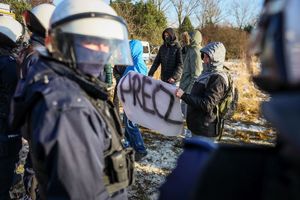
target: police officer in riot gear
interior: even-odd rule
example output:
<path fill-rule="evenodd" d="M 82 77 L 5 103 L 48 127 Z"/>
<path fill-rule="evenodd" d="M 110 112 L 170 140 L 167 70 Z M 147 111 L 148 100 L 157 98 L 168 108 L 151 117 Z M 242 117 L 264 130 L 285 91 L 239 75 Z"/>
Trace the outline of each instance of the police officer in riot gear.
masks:
<path fill-rule="evenodd" d="M 107 98 L 106 85 L 97 78 L 104 68 L 104 64 L 121 65 L 132 65 L 132 59 L 130 54 L 127 27 L 125 23 L 110 6 L 98 0 L 91 0 L 87 2 L 80 0 L 65 0 L 56 7 L 50 21 L 49 35 L 46 40 L 47 54 L 40 55 L 38 62 L 34 65 L 27 76 L 25 86 L 21 93 L 16 94 L 14 100 L 15 111 L 13 125 L 15 127 L 26 125 L 25 137 L 29 140 L 33 165 L 38 180 L 41 199 L 127 199 L 126 188 L 133 180 L 133 161 L 134 157 L 132 148 L 125 148 L 122 142 L 124 142 L 119 119 L 112 105 Z"/>
<path fill-rule="evenodd" d="M 17 47 L 17 45 L 22 38 L 23 29 L 22 25 L 11 17 L 0 16 L 0 199 L 3 200 L 10 199 L 9 194 L 9 190 L 12 184 L 13 180 L 13 176 L 15 165 L 18 160 L 18 154 L 21 147 L 21 139 L 19 130 L 14 131 L 10 129 L 9 124 L 9 119 L 10 105 L 17 83 L 17 62 L 15 57 L 13 56 L 15 52 L 14 51 Z"/>
<path fill-rule="evenodd" d="M 273 147 L 254 145 L 248 146 L 220 145 L 216 147 L 209 147 L 205 141 L 189 143 L 180 158 L 176 170 L 168 178 L 165 185 L 161 189 L 160 199 L 179 199 L 174 192 L 180 187 L 175 181 L 187 184 L 180 179 L 194 181 L 197 176 L 197 184 L 193 189 L 179 192 L 186 194 L 185 199 L 225 199 L 236 200 L 240 199 L 277 200 L 293 200 L 300 199 L 300 131 L 299 127 L 300 117 L 300 30 L 299 22 L 300 16 L 299 10 L 300 0 L 265 0 L 263 12 L 260 18 L 257 29 L 253 34 L 250 51 L 260 57 L 261 65 L 261 72 L 253 78 L 254 82 L 263 90 L 271 95 L 270 101 L 262 103 L 262 112 L 267 120 L 278 130 L 277 144 Z M 198 174 L 191 175 L 191 171 Z"/>
<path fill-rule="evenodd" d="M 55 6 L 51 4 L 44 3 L 36 6 L 32 9 L 30 10 L 26 10 L 23 14 L 24 23 L 30 32 L 30 37 L 29 44 L 27 48 L 23 50 L 22 55 L 21 55 L 24 59 L 21 66 L 20 77 L 21 79 L 25 79 L 28 71 L 30 68 L 30 66 L 37 62 L 38 56 L 38 52 L 36 51 L 45 51 L 45 37 L 48 30 L 49 22 L 50 22 L 50 18 L 55 8 Z"/>
<path fill-rule="evenodd" d="M 16 93 L 20 93 L 24 86 L 28 72 L 31 68 L 31 66 L 35 64 L 38 60 L 39 56 L 39 52 L 46 52 L 45 44 L 45 40 L 46 34 L 48 30 L 51 16 L 55 8 L 53 4 L 43 3 L 45 4 L 40 4 L 36 6 L 30 10 L 26 10 L 23 14 L 23 20 L 26 26 L 29 31 L 30 35 L 29 45 L 21 51 L 19 58 L 23 61 L 20 65 L 19 74 L 19 80 L 17 89 Z M 32 200 L 36 199 L 38 195 L 37 183 L 34 172 L 32 168 L 31 157 L 28 155 L 26 159 L 25 170 L 23 178 L 25 191 L 30 196 Z"/>

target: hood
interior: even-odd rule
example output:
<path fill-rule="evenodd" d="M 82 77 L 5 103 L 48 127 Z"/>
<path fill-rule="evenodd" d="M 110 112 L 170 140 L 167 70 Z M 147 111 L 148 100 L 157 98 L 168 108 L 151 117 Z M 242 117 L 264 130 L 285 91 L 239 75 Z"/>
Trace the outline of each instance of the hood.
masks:
<path fill-rule="evenodd" d="M 168 28 L 164 30 L 162 34 L 162 38 L 165 42 L 164 37 L 164 33 L 167 32 L 171 37 L 171 41 L 175 42 L 174 41 L 176 40 L 176 35 L 173 29 L 172 28 Z"/>
<path fill-rule="evenodd" d="M 199 47 L 199 48 L 201 47 L 202 39 L 202 33 L 201 35 L 200 31 L 197 31 L 193 32 L 191 39 L 191 44 L 194 48 L 195 45 L 195 47 Z"/>
<path fill-rule="evenodd" d="M 272 95 L 271 100 L 262 104 L 262 111 L 265 117 L 277 130 L 282 140 L 283 140 L 297 151 L 298 156 L 300 152 L 300 131 L 299 127 L 300 117 L 299 112 L 300 114 L 300 92 L 291 91 L 293 92 L 280 93 Z"/>
<path fill-rule="evenodd" d="M 210 57 L 211 61 L 210 66 L 208 70 L 222 70 L 225 60 L 226 50 L 223 44 L 224 43 L 218 42 L 213 42 L 211 43 L 210 43 L 200 50 L 201 53 L 205 53 Z"/>
<path fill-rule="evenodd" d="M 123 75 L 124 76 L 130 71 L 134 71 L 140 73 L 144 75 L 147 75 L 147 67 L 144 61 L 142 56 L 143 54 L 143 47 L 141 41 L 137 40 L 131 40 L 129 43 L 132 57 L 133 61 L 133 65 L 132 66 L 128 66 L 125 71 Z"/>

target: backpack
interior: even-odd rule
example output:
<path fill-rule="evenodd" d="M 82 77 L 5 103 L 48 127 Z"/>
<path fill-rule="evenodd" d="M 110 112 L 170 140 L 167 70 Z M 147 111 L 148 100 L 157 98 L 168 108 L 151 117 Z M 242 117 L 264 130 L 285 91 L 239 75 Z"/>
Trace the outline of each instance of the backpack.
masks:
<path fill-rule="evenodd" d="M 217 133 L 219 136 L 219 140 L 221 139 L 224 127 L 224 121 L 230 119 L 234 114 L 237 108 L 239 95 L 238 90 L 235 86 L 235 85 L 229 72 L 227 67 L 223 67 L 227 69 L 227 71 L 225 72 L 228 79 L 228 88 L 224 96 L 221 100 L 219 104 L 217 106 Z"/>

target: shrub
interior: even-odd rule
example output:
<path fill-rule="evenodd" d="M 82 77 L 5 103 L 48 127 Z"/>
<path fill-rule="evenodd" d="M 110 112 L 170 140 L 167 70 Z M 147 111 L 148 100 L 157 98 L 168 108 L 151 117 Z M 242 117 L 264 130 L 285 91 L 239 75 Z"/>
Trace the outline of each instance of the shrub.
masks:
<path fill-rule="evenodd" d="M 206 25 L 208 26 L 206 26 L 200 30 L 203 36 L 203 39 L 204 45 L 208 43 L 213 41 L 217 41 L 222 42 L 225 46 L 227 50 L 226 57 L 226 59 L 240 59 L 245 57 L 245 56 L 249 34 L 245 31 L 240 29 L 227 26 Z"/>

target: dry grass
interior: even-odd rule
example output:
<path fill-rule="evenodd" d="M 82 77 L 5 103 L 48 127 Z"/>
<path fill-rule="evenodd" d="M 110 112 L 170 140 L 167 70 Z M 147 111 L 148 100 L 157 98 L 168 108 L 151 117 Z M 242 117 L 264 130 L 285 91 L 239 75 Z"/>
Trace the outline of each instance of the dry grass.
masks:
<path fill-rule="evenodd" d="M 247 68 L 245 63 L 241 62 L 229 62 L 225 64 L 230 68 L 235 84 L 239 91 L 239 98 L 238 107 L 236 112 L 233 117 L 233 120 L 240 121 L 246 121 L 251 122 L 256 121 L 261 117 L 260 110 L 260 106 L 261 102 L 267 100 L 268 96 L 257 89 L 251 79 L 251 76 Z"/>

